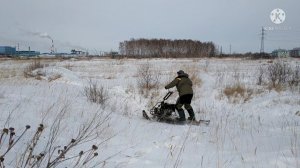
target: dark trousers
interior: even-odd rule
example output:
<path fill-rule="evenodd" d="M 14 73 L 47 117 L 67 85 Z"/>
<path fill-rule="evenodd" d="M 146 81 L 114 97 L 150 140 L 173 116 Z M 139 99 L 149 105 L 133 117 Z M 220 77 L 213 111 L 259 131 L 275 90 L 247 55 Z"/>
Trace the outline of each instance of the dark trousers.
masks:
<path fill-rule="evenodd" d="M 191 105 L 190 106 L 191 102 L 192 98 L 193 98 L 193 94 L 186 94 L 188 95 L 183 95 L 178 98 L 176 103 L 176 107 L 177 111 L 179 111 L 183 110 L 182 107 L 183 105 L 186 110 L 191 110 L 193 109 Z"/>

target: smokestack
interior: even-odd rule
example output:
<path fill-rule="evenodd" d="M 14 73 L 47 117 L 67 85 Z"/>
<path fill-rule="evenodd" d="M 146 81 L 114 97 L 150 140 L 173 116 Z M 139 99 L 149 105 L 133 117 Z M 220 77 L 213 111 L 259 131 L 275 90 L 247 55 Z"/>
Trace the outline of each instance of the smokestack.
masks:
<path fill-rule="evenodd" d="M 33 32 L 27 31 L 27 33 L 34 36 L 39 36 L 37 37 L 43 38 L 50 39 L 52 43 L 51 45 L 50 52 L 51 53 L 55 53 L 54 43 L 52 38 L 49 34 L 45 32 L 46 33 L 37 32 Z"/>

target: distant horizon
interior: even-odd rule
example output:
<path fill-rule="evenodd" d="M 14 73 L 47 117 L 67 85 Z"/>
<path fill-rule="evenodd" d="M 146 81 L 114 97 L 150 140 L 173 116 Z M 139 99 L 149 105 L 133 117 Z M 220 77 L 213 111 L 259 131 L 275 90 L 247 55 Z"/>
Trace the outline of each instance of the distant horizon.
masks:
<path fill-rule="evenodd" d="M 119 51 L 119 49 L 115 50 L 101 51 L 100 50 L 96 52 L 94 51 L 92 51 L 92 53 L 87 49 L 79 49 L 73 48 L 68 51 L 67 50 L 63 51 L 57 51 L 53 53 L 71 53 L 71 50 L 76 49 L 74 50 L 81 51 L 82 51 L 90 53 L 92 55 L 101 55 L 98 53 L 120 52 Z M 28 46 L 27 50 L 26 48 L 22 49 L 21 47 L 19 51 L 29 51 L 29 47 L 30 47 L 30 51 L 36 51 L 41 53 L 42 54 L 51 54 L 50 50 L 48 51 L 42 51 L 34 49 L 29 46 Z M 300 48 L 300 46 L 295 46 L 297 47 L 289 48 L 275 48 L 272 50 L 268 52 L 269 51 L 265 51 L 265 53 L 272 53 L 273 51 L 281 49 L 289 51 L 298 48 Z M 251 53 L 258 53 L 261 51 L 254 51 L 236 52 L 232 51 L 231 54 L 240 54 L 245 54 L 250 52 Z M 13 47 L 17 49 L 15 50 L 18 51 L 18 46 L 4 45 L 3 46 L 0 42 L 0 47 L 5 46 Z M 225 54 L 230 54 L 230 53 L 227 52 L 223 50 L 223 46 L 222 46 L 222 53 Z M 219 51 L 221 50 L 221 49 L 217 47 L 221 47 L 221 46 L 216 45 L 216 50 Z M 172 39 L 175 40 L 193 40 L 191 39 Z M 203 42 L 212 42 L 210 41 L 200 41 Z M 161 38 L 152 38 L 155 39 L 163 39 Z M 173 40 L 171 39 L 165 39 L 168 40 Z M 192 41 L 196 41 L 198 40 L 194 40 Z M 132 37 L 131 39 L 133 39 Z M 141 39 L 143 39 L 142 37 Z M 126 41 L 125 39 L 124 41 Z"/>

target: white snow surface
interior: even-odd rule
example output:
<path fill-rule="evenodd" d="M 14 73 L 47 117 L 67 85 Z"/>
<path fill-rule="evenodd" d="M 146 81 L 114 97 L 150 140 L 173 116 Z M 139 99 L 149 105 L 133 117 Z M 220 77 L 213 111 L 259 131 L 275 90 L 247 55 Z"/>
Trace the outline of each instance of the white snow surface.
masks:
<path fill-rule="evenodd" d="M 71 139 L 76 137 L 81 125 L 92 118 L 95 113 L 110 114 L 108 123 L 102 133 L 95 139 L 80 145 L 70 152 L 71 156 L 96 144 L 100 144 L 98 151 L 99 155 L 84 167 L 101 167 L 144 168 L 165 167 L 206 168 L 300 168 L 300 116 L 295 115 L 300 109 L 300 92 L 298 88 L 292 90 L 288 89 L 279 92 L 267 89 L 267 86 L 260 86 L 256 85 L 258 66 L 268 66 L 268 60 L 220 59 L 107 59 L 93 59 L 89 60 L 43 60 L 49 65 L 31 72 L 35 76 L 40 74 L 42 80 L 34 78 L 25 78 L 22 71 L 32 61 L 28 60 L 1 60 L 0 65 L 0 107 L 1 111 L 0 120 L 1 129 L 5 127 L 14 127 L 18 137 L 27 124 L 32 127 L 5 158 L 6 168 L 15 167 L 17 156 L 23 150 L 39 124 L 44 123 L 45 130 L 35 152 L 42 152 L 48 137 L 50 128 L 58 113 L 62 109 L 66 109 L 59 132 L 59 138 L 55 141 L 55 145 L 60 146 L 66 145 Z M 190 74 L 194 72 L 201 82 L 195 83 L 192 105 L 198 119 L 211 119 L 210 126 L 176 125 L 149 121 L 142 118 L 142 110 L 148 110 L 168 92 L 163 87 L 173 79 L 180 68 Z M 160 75 L 160 87 L 152 92 L 146 97 L 139 92 L 137 81 L 139 67 L 150 63 L 154 73 Z M 248 88 L 254 89 L 254 93 L 249 100 L 234 102 L 222 94 L 224 88 L 238 81 L 242 83 Z M 107 90 L 109 98 L 104 105 L 89 102 L 84 94 L 84 88 L 88 85 L 90 80 L 95 81 Z M 300 60 L 289 58 L 283 61 L 299 66 Z M 72 167 L 75 161 L 67 161 L 57 167 Z M 176 92 L 167 102 L 175 103 L 177 96 Z M 0 145 L 0 155 L 2 155 L 6 145 Z M 61 76 L 54 80 L 48 80 L 57 75 Z"/>

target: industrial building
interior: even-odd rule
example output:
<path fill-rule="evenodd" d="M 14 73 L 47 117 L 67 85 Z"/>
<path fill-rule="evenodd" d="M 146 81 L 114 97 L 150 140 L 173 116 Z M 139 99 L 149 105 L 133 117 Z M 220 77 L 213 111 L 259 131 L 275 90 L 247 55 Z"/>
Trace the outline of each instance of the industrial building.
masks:
<path fill-rule="evenodd" d="M 29 50 L 25 51 L 16 51 L 16 48 L 15 47 L 7 46 L 0 46 L 0 55 L 5 56 L 21 56 L 30 57 L 39 56 L 40 54 L 40 52 L 36 51 L 31 51 L 29 46 Z"/>
<path fill-rule="evenodd" d="M 0 46 L 0 55 L 7 56 L 11 56 L 16 55 L 16 48 L 15 47 L 5 46 Z"/>
<path fill-rule="evenodd" d="M 41 55 L 40 54 L 40 52 L 36 51 L 18 51 L 17 54 L 19 56 L 32 57 Z"/>
<path fill-rule="evenodd" d="M 271 54 L 272 56 L 277 57 L 288 57 L 289 55 L 289 51 L 284 49 L 276 49 L 278 50 L 274 50 Z"/>
<path fill-rule="evenodd" d="M 72 49 L 71 51 L 71 55 L 83 56 L 87 56 L 88 54 L 88 52 L 86 52 L 78 50 Z"/>
<path fill-rule="evenodd" d="M 300 46 L 299 48 L 295 48 L 291 50 L 290 51 L 290 56 L 293 57 L 300 57 Z"/>

